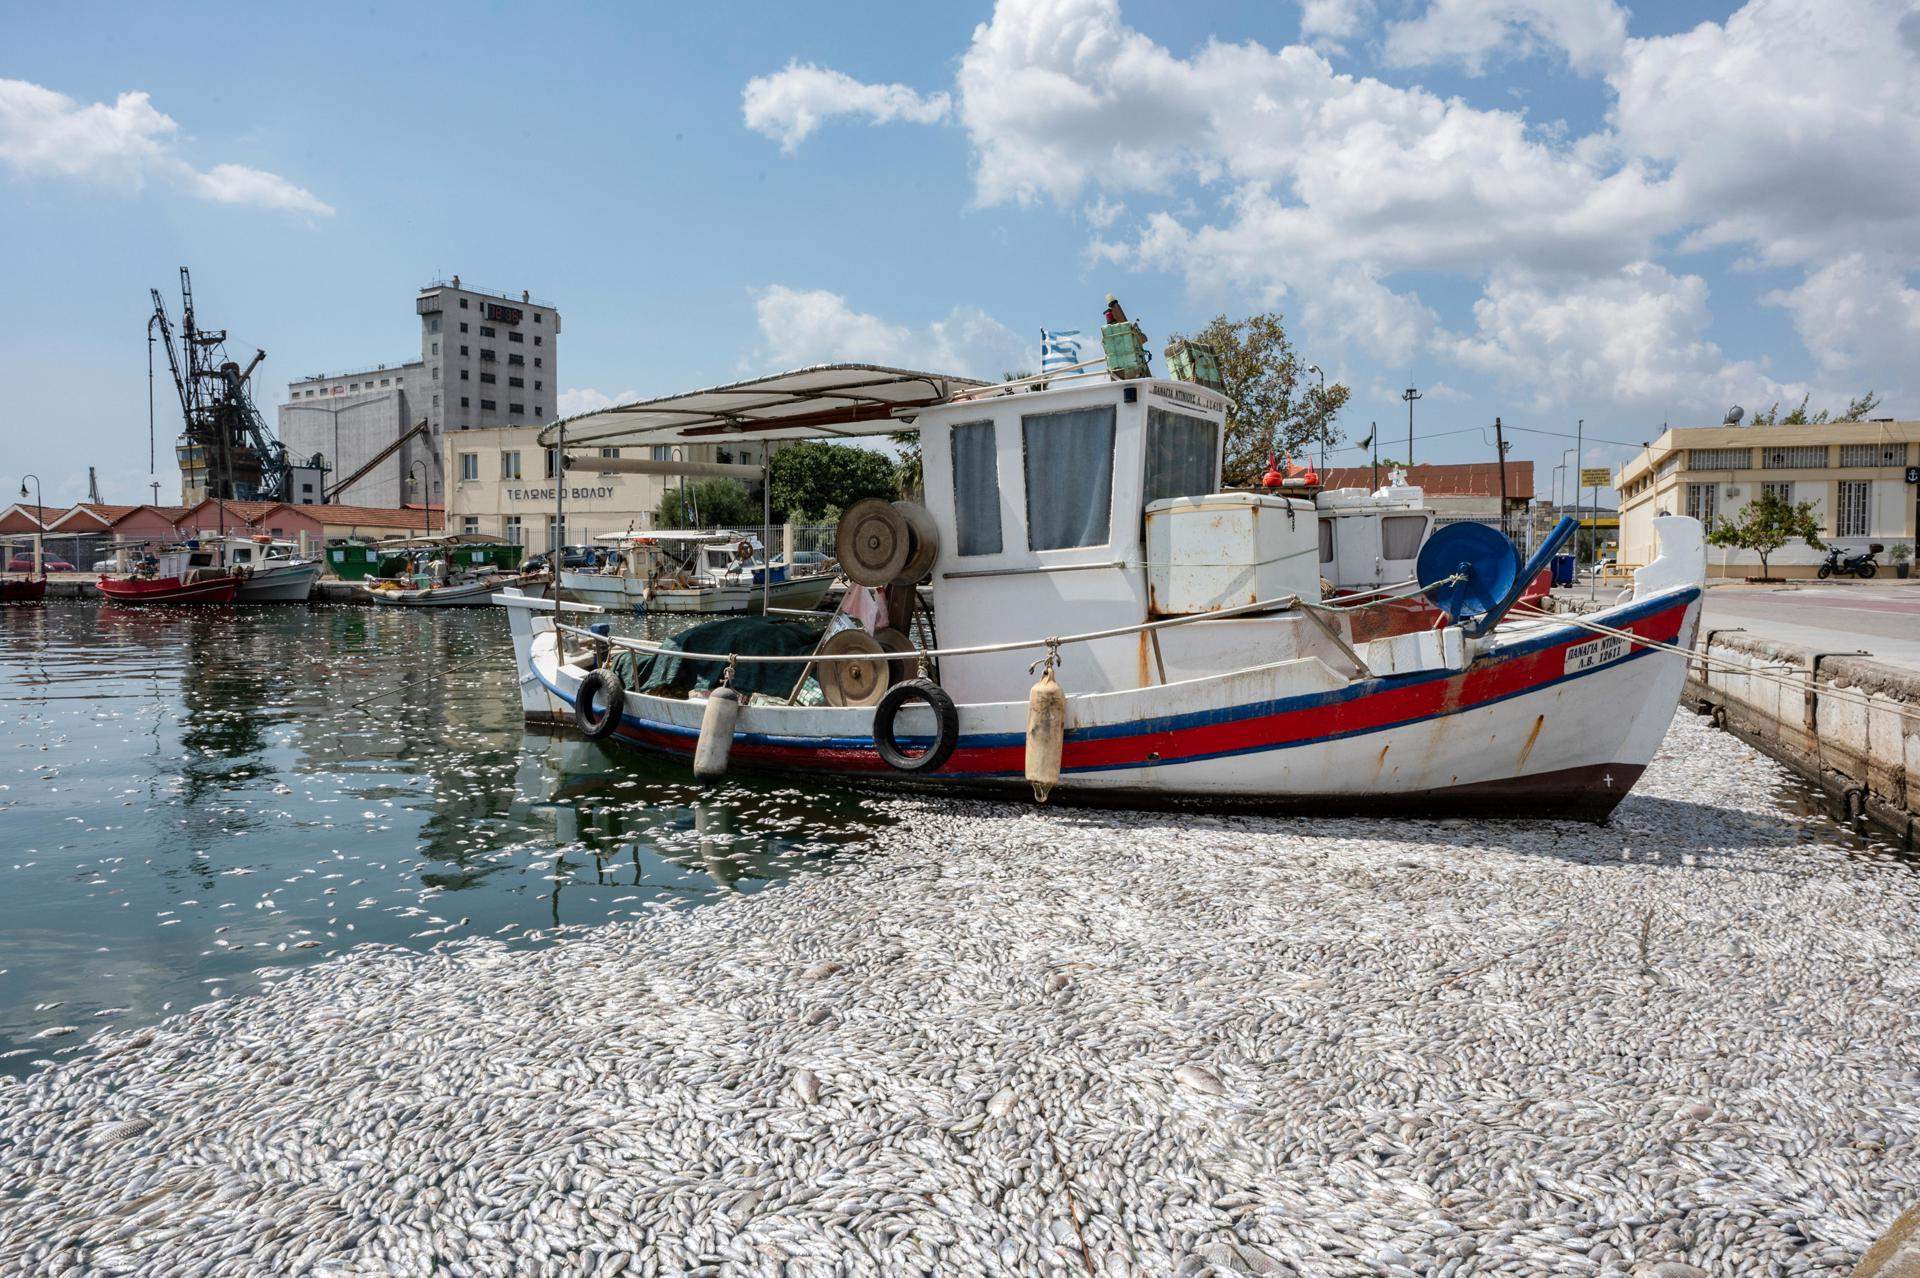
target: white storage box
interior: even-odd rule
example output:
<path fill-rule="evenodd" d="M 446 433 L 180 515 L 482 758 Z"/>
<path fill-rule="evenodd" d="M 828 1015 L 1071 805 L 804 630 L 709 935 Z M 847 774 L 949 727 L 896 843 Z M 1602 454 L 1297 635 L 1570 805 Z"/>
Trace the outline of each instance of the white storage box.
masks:
<path fill-rule="evenodd" d="M 1449 626 L 1437 631 L 1427 630 L 1374 639 L 1366 645 L 1364 658 L 1371 672 L 1377 676 L 1415 673 L 1436 670 L 1464 670 L 1468 662 L 1464 634 L 1460 626 Z"/>
<path fill-rule="evenodd" d="M 1319 599 L 1318 518 L 1311 502 L 1255 493 L 1229 493 L 1155 501 L 1145 508 L 1150 610 L 1157 615 L 1188 615 L 1292 595 Z"/>

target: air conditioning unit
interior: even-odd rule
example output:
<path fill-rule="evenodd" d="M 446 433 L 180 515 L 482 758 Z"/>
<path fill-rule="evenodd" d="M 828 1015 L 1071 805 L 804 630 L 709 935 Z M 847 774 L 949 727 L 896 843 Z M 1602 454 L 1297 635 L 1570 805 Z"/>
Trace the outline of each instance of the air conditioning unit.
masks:
<path fill-rule="evenodd" d="M 1741 495 L 1742 489 L 1737 485 L 1725 485 L 1724 491 L 1724 495 L 1729 498 L 1735 498 Z"/>

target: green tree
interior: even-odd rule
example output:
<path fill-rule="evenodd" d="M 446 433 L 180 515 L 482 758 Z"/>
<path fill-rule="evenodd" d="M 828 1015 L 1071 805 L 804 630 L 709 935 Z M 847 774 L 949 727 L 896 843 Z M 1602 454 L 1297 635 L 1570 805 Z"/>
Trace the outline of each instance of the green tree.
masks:
<path fill-rule="evenodd" d="M 1743 506 L 1735 517 L 1718 521 L 1707 535 L 1711 544 L 1754 551 L 1760 559 L 1763 580 L 1769 576 L 1769 556 L 1790 541 L 1799 539 L 1815 550 L 1824 548 L 1819 536 L 1819 523 L 1811 501 L 1792 503 L 1764 489 L 1758 499 Z"/>
<path fill-rule="evenodd" d="M 1219 356 L 1226 395 L 1229 399 L 1223 467 L 1224 482 L 1231 484 L 1253 483 L 1264 470 L 1268 453 L 1303 454 L 1313 444 L 1334 442 L 1333 419 L 1350 398 L 1350 388 L 1335 382 L 1321 388 L 1289 341 L 1281 314 L 1268 312 L 1233 321 L 1220 314 L 1190 339 L 1212 347 Z"/>
<path fill-rule="evenodd" d="M 771 506 L 775 519 L 817 523 L 833 517 L 856 501 L 869 496 L 892 500 L 900 488 L 894 460 L 879 452 L 852 446 L 818 441 L 803 441 L 774 452 L 771 465 Z"/>
<path fill-rule="evenodd" d="M 665 529 L 704 529 L 760 527 L 763 511 L 745 484 L 731 478 L 710 478 L 690 481 L 666 490 L 655 512 L 655 527 Z"/>
<path fill-rule="evenodd" d="M 1851 400 L 1840 420 L 1845 421 L 1861 421 L 1882 402 L 1875 392 L 1870 389 L 1861 397 Z"/>

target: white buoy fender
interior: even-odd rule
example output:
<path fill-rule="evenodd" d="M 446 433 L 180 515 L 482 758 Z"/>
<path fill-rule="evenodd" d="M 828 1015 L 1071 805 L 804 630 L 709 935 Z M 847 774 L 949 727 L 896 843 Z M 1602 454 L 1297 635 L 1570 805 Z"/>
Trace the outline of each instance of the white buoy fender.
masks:
<path fill-rule="evenodd" d="M 694 773 L 697 780 L 712 781 L 721 779 L 727 771 L 732 740 L 740 709 L 740 700 L 736 690 L 723 686 L 714 689 L 707 699 L 694 758 Z"/>
<path fill-rule="evenodd" d="M 1066 715 L 1066 698 L 1049 665 L 1030 692 L 1025 753 L 1025 776 L 1033 788 L 1036 801 L 1044 803 L 1059 780 Z"/>

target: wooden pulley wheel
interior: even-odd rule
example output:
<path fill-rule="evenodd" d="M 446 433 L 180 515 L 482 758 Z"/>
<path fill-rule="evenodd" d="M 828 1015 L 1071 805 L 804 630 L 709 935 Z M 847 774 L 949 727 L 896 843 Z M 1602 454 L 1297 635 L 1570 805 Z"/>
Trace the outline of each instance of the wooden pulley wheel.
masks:
<path fill-rule="evenodd" d="M 910 553 L 898 579 L 913 583 L 923 580 L 931 571 L 938 553 L 938 539 L 937 528 L 929 512 L 920 503 L 902 500 L 893 502 L 892 507 L 902 515 L 910 530 Z"/>
<path fill-rule="evenodd" d="M 872 587 L 885 587 L 899 577 L 911 553 L 911 533 L 909 524 L 891 502 L 878 498 L 863 498 L 848 508 L 841 518 L 836 531 L 836 555 L 845 574 L 855 584 Z"/>
<path fill-rule="evenodd" d="M 899 655 L 890 662 L 892 669 L 892 682 L 896 683 L 915 678 L 918 672 L 917 652 L 910 638 L 899 630 L 889 627 L 875 632 L 873 637 L 886 652 Z"/>
<path fill-rule="evenodd" d="M 874 637 L 861 630 L 850 629 L 838 632 L 826 640 L 816 653 L 822 657 L 856 654 L 870 656 L 872 660 L 836 660 L 819 662 L 816 668 L 820 685 L 828 705 L 835 707 L 853 707 L 872 706 L 882 698 L 891 682 L 889 664 L 885 658 L 886 651 Z"/>

